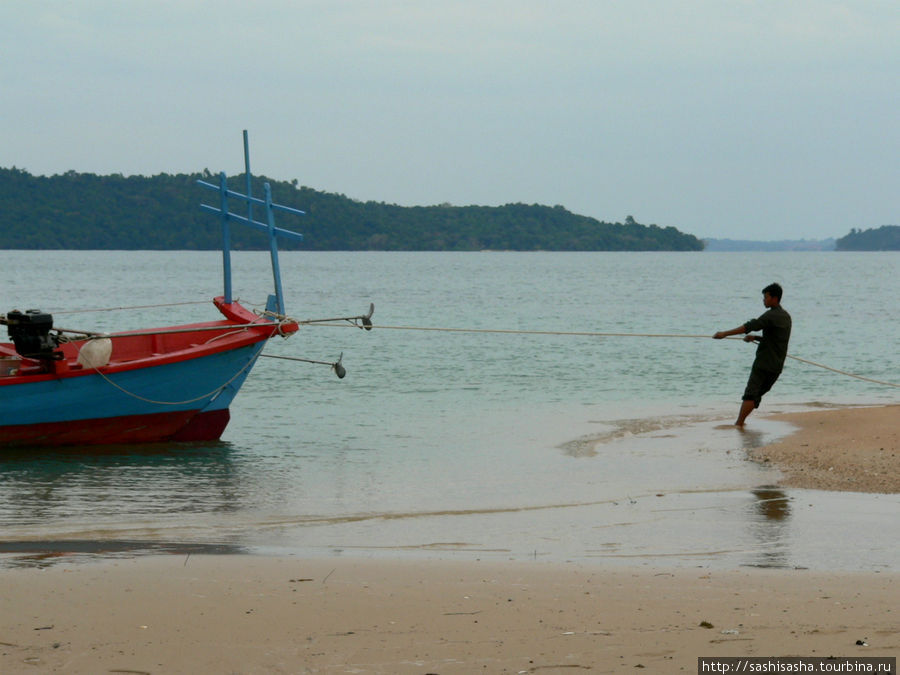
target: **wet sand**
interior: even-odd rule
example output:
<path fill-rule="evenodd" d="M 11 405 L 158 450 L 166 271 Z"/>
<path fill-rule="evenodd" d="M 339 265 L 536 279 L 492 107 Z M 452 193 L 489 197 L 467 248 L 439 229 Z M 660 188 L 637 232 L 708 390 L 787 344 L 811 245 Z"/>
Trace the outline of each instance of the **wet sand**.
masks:
<path fill-rule="evenodd" d="M 799 426 L 799 430 L 779 442 L 750 451 L 751 457 L 759 461 L 774 463 L 784 474 L 782 485 L 790 487 L 877 493 L 900 493 L 900 404 L 873 408 L 848 408 L 776 415 L 771 417 Z"/>
<path fill-rule="evenodd" d="M 167 556 L 88 564 L 0 571 L 4 612 L 0 629 L 0 670 L 4 673 L 62 672 L 69 673 L 439 673 L 630 672 L 641 667 L 650 672 L 695 672 L 698 656 L 893 656 L 900 650 L 900 615 L 897 610 L 900 575 L 886 573 L 863 575 L 764 570 L 736 571 L 627 569 L 538 563 L 367 561 L 225 556 Z"/>
<path fill-rule="evenodd" d="M 485 673 L 624 672 L 695 672 L 698 656 L 896 656 L 900 648 L 900 574 L 894 571 L 855 573 L 789 569 L 683 567 L 676 569 L 539 562 L 396 560 L 248 556 L 168 555 L 72 564 L 63 556 L 32 559 L 29 566 L 0 569 L 0 672 L 5 673 L 398 673 Z M 789 483 L 818 488 L 897 493 L 898 406 L 778 415 L 801 429 L 775 445 L 752 450 L 761 461 L 777 462 Z"/>

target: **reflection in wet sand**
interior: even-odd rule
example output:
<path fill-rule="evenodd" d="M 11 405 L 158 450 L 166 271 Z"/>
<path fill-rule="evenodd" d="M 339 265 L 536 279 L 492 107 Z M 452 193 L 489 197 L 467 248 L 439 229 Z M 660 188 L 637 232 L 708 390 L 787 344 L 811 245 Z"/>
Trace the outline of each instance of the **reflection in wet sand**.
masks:
<path fill-rule="evenodd" d="M 201 555 L 223 555 L 248 553 L 248 550 L 242 547 L 223 544 L 204 544 L 196 543 L 110 540 L 69 540 L 65 541 L 22 541 L 0 542 L 0 567 L 11 568 L 44 568 L 60 563 L 69 563 L 112 558 L 129 558 L 142 555 L 176 555 L 180 556 Z"/>
<path fill-rule="evenodd" d="M 789 549 L 788 523 L 791 513 L 790 499 L 785 492 L 777 487 L 763 486 L 751 491 L 757 500 L 754 506 L 759 517 L 751 523 L 751 530 L 759 545 L 757 553 L 758 558 L 750 564 L 760 567 L 786 567 L 789 563 Z"/>
<path fill-rule="evenodd" d="M 244 501 L 231 447 L 226 443 L 202 444 L 159 444 L 143 446 L 112 446 L 4 452 L 0 466 L 0 527 L 3 533 L 0 555 L 6 554 L 0 564 L 27 564 L 44 565 L 61 560 L 69 561 L 92 557 L 119 557 L 151 553 L 238 552 L 243 548 L 226 542 L 203 543 L 212 533 L 188 524 L 193 515 L 237 512 Z M 186 541 L 179 541 L 179 530 L 188 532 Z"/>

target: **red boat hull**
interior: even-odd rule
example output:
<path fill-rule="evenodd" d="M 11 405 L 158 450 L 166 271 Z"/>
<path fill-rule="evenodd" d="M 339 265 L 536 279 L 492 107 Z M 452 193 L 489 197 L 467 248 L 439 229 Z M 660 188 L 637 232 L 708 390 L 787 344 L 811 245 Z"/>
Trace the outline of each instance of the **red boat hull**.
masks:
<path fill-rule="evenodd" d="M 230 420 L 230 412 L 226 409 L 206 412 L 184 411 L 84 420 L 8 426 L 3 429 L 3 445 L 8 446 L 35 446 L 49 447 L 56 446 L 108 444 L 113 445 L 176 441 L 200 442 L 218 440 Z"/>

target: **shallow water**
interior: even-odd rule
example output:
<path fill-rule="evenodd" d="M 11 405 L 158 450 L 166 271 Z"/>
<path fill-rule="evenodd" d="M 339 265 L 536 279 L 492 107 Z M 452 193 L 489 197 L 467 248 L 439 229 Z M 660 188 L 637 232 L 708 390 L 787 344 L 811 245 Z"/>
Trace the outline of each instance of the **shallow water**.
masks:
<path fill-rule="evenodd" d="M 300 318 L 361 313 L 374 301 L 376 329 L 307 327 L 291 340 L 271 343 L 266 352 L 332 361 L 342 352 L 349 375 L 340 381 L 324 368 L 261 358 L 232 408 L 232 422 L 219 444 L 93 449 L 87 452 L 5 452 L 0 463 L 0 552 L 8 565 L 63 559 L 155 551 L 251 551 L 323 556 L 429 557 L 576 560 L 605 564 L 803 567 L 846 570 L 897 570 L 899 496 L 776 489 L 777 471 L 746 460 L 746 450 L 786 434 L 791 428 L 754 414 L 747 433 L 720 426 L 733 420 L 753 350 L 739 341 L 426 332 L 379 330 L 378 324 L 563 331 L 710 334 L 762 313 L 759 288 L 777 278 L 787 287 L 784 303 L 796 320 L 790 353 L 876 379 L 900 381 L 896 327 L 900 318 L 900 257 L 895 254 L 385 254 L 283 254 L 288 311 Z M 211 316 L 205 304 L 145 308 L 126 318 L 118 313 L 62 314 L 65 309 L 180 301 L 216 295 L 221 256 L 211 253 L 0 252 L 9 306 L 53 310 L 58 325 L 104 329 L 159 325 Z M 831 404 L 896 402 L 896 390 L 791 362 L 760 412 L 804 409 L 819 400 Z M 235 287 L 247 281 L 249 301 L 262 303 L 269 283 L 265 254 L 236 254 Z M 829 283 L 838 271 L 846 283 Z"/>

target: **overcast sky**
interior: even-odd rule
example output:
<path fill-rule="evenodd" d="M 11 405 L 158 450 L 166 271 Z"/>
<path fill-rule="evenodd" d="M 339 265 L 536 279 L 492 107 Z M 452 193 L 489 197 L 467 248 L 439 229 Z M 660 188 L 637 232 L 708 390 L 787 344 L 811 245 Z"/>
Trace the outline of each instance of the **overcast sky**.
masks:
<path fill-rule="evenodd" d="M 253 172 L 354 198 L 407 205 L 542 203 L 600 219 L 671 225 L 698 236 L 752 239 L 823 238 L 900 221 L 900 2 L 896 0 L 379 0 L 2 0 L 0 10 L 0 165 L 48 175 L 68 171 L 139 174 L 243 170 L 241 130 L 249 129 Z"/>

